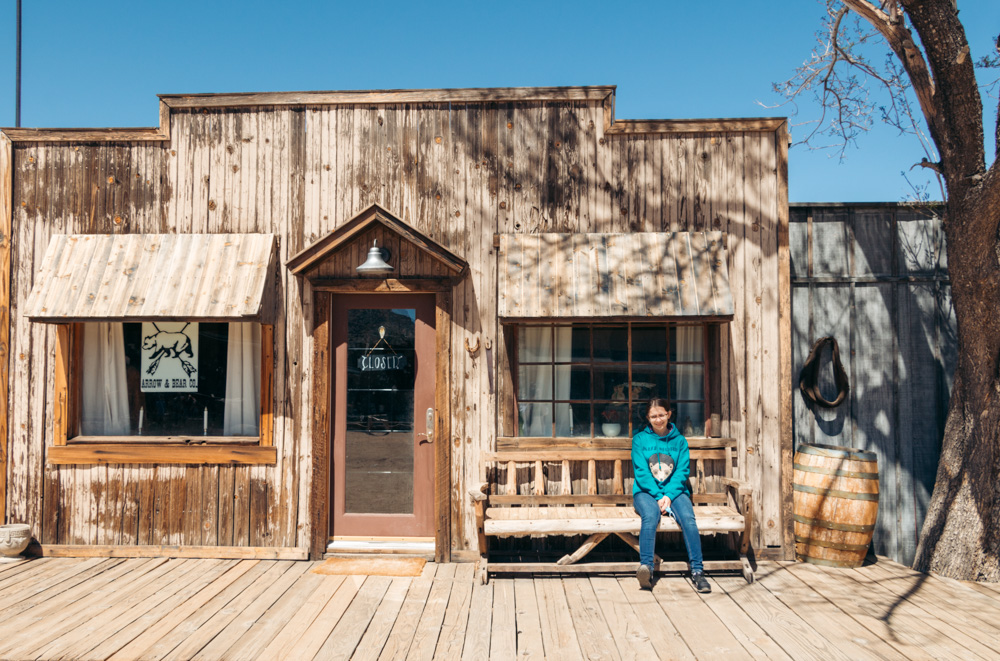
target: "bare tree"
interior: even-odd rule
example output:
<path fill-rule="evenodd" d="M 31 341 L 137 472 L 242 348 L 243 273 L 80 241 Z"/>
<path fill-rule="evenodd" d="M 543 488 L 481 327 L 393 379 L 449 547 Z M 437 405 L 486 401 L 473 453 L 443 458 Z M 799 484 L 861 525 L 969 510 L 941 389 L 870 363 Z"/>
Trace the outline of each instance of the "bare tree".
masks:
<path fill-rule="evenodd" d="M 997 67 L 1000 60 L 995 52 L 974 60 L 955 0 L 885 0 L 878 5 L 864 0 L 826 0 L 827 14 L 819 47 L 790 80 L 775 87 L 791 100 L 807 92 L 814 93 L 825 110 L 806 139 L 813 144 L 825 138 L 844 149 L 878 119 L 916 136 L 926 155 L 917 165 L 935 171 L 945 200 L 945 225 L 949 268 L 958 333 L 958 360 L 935 486 L 918 545 L 914 568 L 962 579 L 1000 581 L 1000 172 L 996 160 L 987 168 L 984 144 L 983 102 L 974 67 Z M 1000 153 L 1000 107 L 992 110 L 993 139 Z M 872 57 L 873 50 L 885 54 L 884 62 Z M 888 94 L 877 94 L 879 86 Z"/>

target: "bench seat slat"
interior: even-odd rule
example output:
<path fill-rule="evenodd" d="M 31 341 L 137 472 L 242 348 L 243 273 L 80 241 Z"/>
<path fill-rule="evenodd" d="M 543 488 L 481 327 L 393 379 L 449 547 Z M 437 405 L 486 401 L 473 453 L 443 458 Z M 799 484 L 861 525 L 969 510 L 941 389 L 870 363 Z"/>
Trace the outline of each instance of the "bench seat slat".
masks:
<path fill-rule="evenodd" d="M 566 535 L 626 532 L 636 534 L 640 531 L 641 523 L 638 515 L 630 518 L 590 518 L 544 519 L 522 520 L 487 519 L 484 523 L 485 534 L 492 536 L 524 536 L 546 534 L 561 534 Z M 700 533 L 739 532 L 744 531 L 744 518 L 735 513 L 729 516 L 702 518 L 696 517 Z M 662 532 L 677 532 L 681 529 L 672 517 L 662 517 L 658 529 Z"/>
<path fill-rule="evenodd" d="M 573 519 L 638 519 L 638 515 L 632 507 L 591 507 L 587 506 L 571 507 L 552 506 L 536 508 L 491 507 L 486 510 L 486 521 L 490 520 Z M 733 508 L 726 506 L 700 506 L 694 508 L 695 516 L 697 521 L 730 516 L 742 516 Z"/>

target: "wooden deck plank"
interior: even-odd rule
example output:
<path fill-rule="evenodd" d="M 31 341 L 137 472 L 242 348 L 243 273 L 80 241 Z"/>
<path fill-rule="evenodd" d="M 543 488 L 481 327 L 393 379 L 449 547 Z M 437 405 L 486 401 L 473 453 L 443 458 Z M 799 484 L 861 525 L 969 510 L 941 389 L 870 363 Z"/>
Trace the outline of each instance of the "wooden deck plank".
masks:
<path fill-rule="evenodd" d="M 462 654 L 462 659 L 470 661 L 482 661 L 490 657 L 494 595 L 495 587 L 494 583 L 481 584 L 478 580 L 474 580 L 473 584 L 469 618 Z"/>
<path fill-rule="evenodd" d="M 353 654 L 352 659 L 365 660 L 374 660 L 378 659 L 390 635 L 412 583 L 413 579 L 400 577 L 392 580 L 368 627 Z"/>
<path fill-rule="evenodd" d="M 284 625 L 280 627 L 277 633 L 265 647 L 254 657 L 262 660 L 279 659 L 284 657 L 288 649 L 297 642 L 320 614 L 337 592 L 347 577 L 340 575 L 321 576 L 319 585 L 316 589 L 294 612 Z"/>
<path fill-rule="evenodd" d="M 273 604 L 261 616 L 238 641 L 229 648 L 221 658 L 230 659 L 250 659 L 255 657 L 270 643 L 320 587 L 324 579 L 317 574 L 307 573 L 298 577 L 294 584 Z M 310 563 L 302 563 L 309 569 Z"/>
<path fill-rule="evenodd" d="M 490 582 L 493 586 L 493 593 L 492 614 L 489 657 L 491 661 L 514 661 L 517 651 L 518 630 L 516 617 L 514 583 L 512 579 L 495 579 Z"/>
<path fill-rule="evenodd" d="M 874 658 L 892 660 L 905 658 L 899 651 L 889 645 L 878 636 L 863 628 L 859 630 L 858 624 L 834 602 L 790 572 L 785 562 L 774 570 L 765 568 L 763 578 L 758 578 L 757 585 L 762 585 L 787 606 L 797 613 L 815 630 L 821 632 L 826 639 L 837 644 L 840 649 L 859 659 L 871 654 Z M 745 587 L 734 585 L 731 591 L 728 584 L 719 584 L 736 598 Z"/>
<path fill-rule="evenodd" d="M 351 657 L 376 613 L 393 580 L 384 576 L 368 576 L 355 597 L 314 658 L 322 661 L 345 660 Z"/>
<path fill-rule="evenodd" d="M 115 661 L 123 661 L 137 658 L 175 627 L 201 608 L 212 601 L 231 586 L 245 577 L 247 573 L 260 565 L 260 560 L 245 560 L 237 563 L 208 585 L 188 599 L 182 601 L 174 608 L 109 658 Z"/>
<path fill-rule="evenodd" d="M 461 656 L 468 624 L 475 570 L 475 564 L 461 564 L 456 567 L 455 575 L 447 607 L 435 651 L 435 658 L 457 659 Z"/>
<path fill-rule="evenodd" d="M 620 659 L 615 638 L 602 612 L 600 604 L 588 577 L 564 577 L 563 585 L 576 631 L 584 634 L 577 637 L 585 659 Z"/>
<path fill-rule="evenodd" d="M 95 645 L 95 641 L 103 640 L 112 636 L 155 604 L 157 600 L 162 600 L 168 597 L 177 589 L 185 584 L 186 576 L 192 572 L 207 573 L 199 562 L 175 561 L 164 563 L 162 572 L 151 572 L 145 576 L 150 580 L 130 582 L 127 593 L 93 616 L 86 622 L 74 627 L 51 642 L 37 654 L 42 658 L 49 658 L 61 654 L 68 658 L 79 659 Z"/>
<path fill-rule="evenodd" d="M 607 576 L 594 576 L 589 579 L 597 602 L 600 608 L 622 659 L 650 659 L 657 656 L 656 650 L 642 626 L 627 597 L 623 592 L 623 586 L 616 578 Z M 633 584 L 633 590 L 639 590 L 638 584 Z"/>
<path fill-rule="evenodd" d="M 15 564 L 10 568 L 17 568 L 21 571 L 0 574 L 0 600 L 6 595 L 21 593 L 23 589 L 22 585 L 30 584 L 47 579 L 55 575 L 70 573 L 75 570 L 57 564 L 43 562 L 39 559 Z"/>
<path fill-rule="evenodd" d="M 514 583 L 515 605 L 515 616 L 517 624 L 516 643 L 516 655 L 518 659 L 544 659 L 544 648 L 541 624 L 537 598 L 537 592 L 533 578 L 529 576 L 523 579 L 511 579 Z"/>
<path fill-rule="evenodd" d="M 191 658 L 212 660 L 222 658 L 228 649 L 241 640 L 264 613 L 284 595 L 309 567 L 308 563 L 293 562 L 287 568 L 269 587 L 257 596 L 243 608 L 237 611 L 234 617 L 225 625 L 225 618 L 220 618 L 213 628 L 224 624 L 223 628 L 203 647 Z M 207 628 L 203 627 L 199 634 Z"/>
<path fill-rule="evenodd" d="M 347 576 L 336 592 L 303 632 L 300 638 L 289 647 L 281 650 L 275 650 L 280 654 L 277 658 L 298 660 L 314 658 L 361 588 L 365 577 L 353 576 Z"/>
<path fill-rule="evenodd" d="M 18 617 L 5 622 L 5 627 L 18 633 L 4 638 L 3 658 L 24 658 L 33 650 L 45 645 L 53 639 L 92 617 L 106 596 L 115 592 L 114 582 L 124 575 L 140 576 L 164 564 L 165 559 L 159 561 L 149 561 L 140 565 L 132 565 L 124 562 L 118 563 L 92 576 L 84 583 L 71 590 L 58 594 L 38 607 L 27 610 Z"/>
<path fill-rule="evenodd" d="M 662 609 L 651 591 L 641 590 L 635 577 L 617 579 L 623 593 L 645 635 L 647 636 L 660 658 L 681 661 L 691 661 L 696 658 L 673 623 Z"/>
<path fill-rule="evenodd" d="M 580 659 L 582 652 L 574 626 L 562 579 L 557 574 L 550 577 L 535 577 L 534 582 L 542 635 L 542 640 L 546 659 Z"/>
<path fill-rule="evenodd" d="M 839 649 L 824 637 L 822 631 L 818 631 L 804 622 L 795 610 L 789 608 L 769 591 L 756 583 L 748 587 L 752 589 L 742 589 L 747 585 L 745 581 L 738 587 L 730 583 L 721 584 L 715 581 L 718 586 L 731 595 L 734 600 L 786 653 L 796 659 L 803 659 L 851 661 L 852 656 Z M 767 579 L 766 575 L 758 578 L 763 584 Z M 867 658 L 868 654 L 864 654 L 857 658 Z M 731 594 L 727 589 L 734 589 Z"/>
<path fill-rule="evenodd" d="M 121 562 L 97 561 L 92 560 L 85 563 L 77 563 L 54 574 L 57 580 L 47 581 L 39 579 L 38 584 L 30 581 L 18 589 L 14 589 L 4 597 L 0 597 L 0 615 L 5 621 L 9 621 L 19 613 L 52 597 L 64 593 L 74 586 L 86 581 L 91 577 L 101 573 Z"/>
<path fill-rule="evenodd" d="M 754 619 L 741 608 L 741 591 L 746 587 L 750 587 L 742 577 L 723 576 L 712 579 L 719 588 L 708 594 L 701 595 L 702 599 L 717 616 L 753 658 L 786 659 L 790 661 L 792 657 L 776 642 L 767 633 Z"/>
<path fill-rule="evenodd" d="M 750 655 L 722 622 L 700 598 L 686 578 L 666 577 L 656 581 L 652 592 L 657 602 L 680 633 L 688 647 L 697 658 L 751 659 Z"/>
<path fill-rule="evenodd" d="M 926 594 L 943 605 L 977 619 L 985 625 L 994 629 L 1000 627 L 993 612 L 1000 607 L 1000 594 L 991 589 L 997 584 L 964 582 L 931 574 L 923 574 L 897 563 L 880 559 L 877 564 L 860 568 L 855 571 L 861 575 L 884 572 L 885 576 L 893 576 L 912 588 L 916 594 Z"/>
<path fill-rule="evenodd" d="M 1000 603 L 993 592 L 884 562 L 850 571 L 796 563 L 761 562 L 754 585 L 732 576 L 710 578 L 715 591 L 700 596 L 685 578 L 661 577 L 652 592 L 640 590 L 633 576 L 563 575 L 495 579 L 485 586 L 474 581 L 474 564 L 429 564 L 419 578 L 321 576 L 307 572 L 316 564 L 284 561 L 165 559 L 99 559 L 88 560 L 52 559 L 16 583 L 28 597 L 26 606 L 11 605 L 0 617 L 0 658 L 129 659 L 149 658 L 288 659 L 518 658 L 691 659 L 695 658 L 862 659 L 1000 658 Z"/>
<path fill-rule="evenodd" d="M 42 653 L 53 641 L 96 618 L 117 599 L 122 599 L 122 591 L 132 580 L 143 585 L 149 580 L 169 571 L 165 558 L 159 562 L 144 563 L 141 567 L 132 567 L 123 563 L 93 578 L 87 585 L 88 589 L 83 594 L 87 601 L 59 596 L 49 601 L 43 609 L 34 609 L 23 614 L 17 627 L 18 633 L 8 638 L 6 642 L 10 647 L 8 654 L 10 658 L 45 658 L 49 655 Z"/>
<path fill-rule="evenodd" d="M 425 575 L 415 579 L 411 583 L 408 591 L 388 637 L 378 659 L 385 661 L 406 659 L 412 641 L 417 628 L 417 624 L 423 611 L 433 584 L 433 571 L 427 576 L 426 568 L 437 568 L 432 562 L 425 566 Z"/>
<path fill-rule="evenodd" d="M 904 615 L 900 616 L 882 606 L 871 604 L 872 595 L 858 588 L 858 584 L 849 577 L 850 570 L 833 570 L 804 563 L 787 564 L 788 569 L 806 583 L 818 587 L 854 619 L 907 657 L 917 659 L 946 658 L 957 656 L 940 643 L 944 642 L 927 634 L 919 623 Z"/>
<path fill-rule="evenodd" d="M 943 607 L 941 602 L 927 598 L 910 588 L 919 587 L 919 583 L 901 584 L 899 579 L 874 568 L 866 568 L 865 572 L 853 571 L 851 578 L 879 593 L 877 599 L 884 599 L 899 610 L 904 610 L 926 626 L 932 628 L 983 658 L 995 658 L 1000 656 L 1000 640 L 997 628 L 994 623 L 987 625 L 970 625 L 968 616 Z M 969 635 L 966 631 L 973 631 L 975 637 Z"/>
<path fill-rule="evenodd" d="M 453 580 L 455 575 L 456 564 L 445 564 L 438 567 L 434 583 L 419 621 L 406 659 L 432 659 L 447 606 Z"/>
<path fill-rule="evenodd" d="M 283 577 L 294 563 L 293 561 L 280 561 L 263 565 L 264 571 L 237 591 L 235 582 L 229 589 L 230 594 L 225 597 L 221 594 L 215 599 L 219 601 L 226 599 L 225 603 L 217 603 L 192 615 L 161 641 L 156 654 L 146 654 L 143 658 L 159 658 L 186 661 L 190 660 L 227 627 L 230 622 L 248 608 L 277 581 Z"/>
<path fill-rule="evenodd" d="M 238 560 L 224 560 L 209 565 L 203 562 L 197 563 L 201 570 L 191 572 L 188 580 L 178 583 L 158 592 L 149 598 L 150 604 L 143 603 L 135 612 L 128 614 L 135 619 L 110 636 L 89 641 L 90 648 L 83 650 L 81 658 L 106 659 L 137 638 L 167 615 L 197 595 L 235 566 Z"/>

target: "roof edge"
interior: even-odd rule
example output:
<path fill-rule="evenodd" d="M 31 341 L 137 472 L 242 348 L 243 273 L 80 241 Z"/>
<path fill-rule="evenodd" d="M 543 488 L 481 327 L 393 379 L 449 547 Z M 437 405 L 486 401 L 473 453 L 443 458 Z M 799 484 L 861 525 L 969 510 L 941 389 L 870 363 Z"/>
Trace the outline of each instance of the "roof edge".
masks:
<path fill-rule="evenodd" d="M 209 108 L 263 106 L 339 105 L 365 103 L 374 104 L 474 102 L 532 101 L 571 101 L 602 100 L 615 93 L 616 85 L 600 85 L 596 86 L 551 87 L 469 88 L 321 91 L 246 93 L 168 94 L 157 95 L 169 108 Z"/>

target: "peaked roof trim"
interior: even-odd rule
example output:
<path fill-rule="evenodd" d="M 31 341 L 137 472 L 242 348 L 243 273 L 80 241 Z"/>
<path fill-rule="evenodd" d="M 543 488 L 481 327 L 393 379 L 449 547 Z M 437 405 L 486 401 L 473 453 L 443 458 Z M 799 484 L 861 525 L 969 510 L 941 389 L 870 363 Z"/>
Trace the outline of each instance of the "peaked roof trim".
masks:
<path fill-rule="evenodd" d="M 293 275 L 302 275 L 320 264 L 333 253 L 358 237 L 376 223 L 380 223 L 399 235 L 443 265 L 451 272 L 454 279 L 462 276 L 468 268 L 467 262 L 433 240 L 419 232 L 377 204 L 372 204 L 349 221 L 326 235 L 288 260 L 285 265 Z"/>

